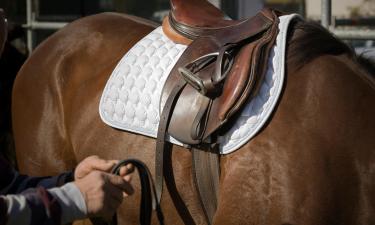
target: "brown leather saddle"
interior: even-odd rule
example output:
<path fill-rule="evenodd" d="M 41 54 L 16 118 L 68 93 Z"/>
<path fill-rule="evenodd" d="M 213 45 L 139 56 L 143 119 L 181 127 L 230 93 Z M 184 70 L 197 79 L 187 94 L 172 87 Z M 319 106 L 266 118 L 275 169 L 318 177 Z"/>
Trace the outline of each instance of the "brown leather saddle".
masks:
<path fill-rule="evenodd" d="M 7 37 L 7 24 L 4 13 L 3 9 L 0 8 L 0 57 L 3 51 L 4 47 Z"/>
<path fill-rule="evenodd" d="M 266 70 L 269 53 L 275 41 L 278 31 L 278 13 L 269 9 L 264 9 L 252 18 L 241 20 L 227 20 L 222 12 L 207 1 L 195 0 L 186 1 L 182 0 L 171 0 L 171 9 L 168 19 L 164 20 L 163 29 L 171 39 L 181 43 L 191 42 L 172 70 L 163 88 L 160 106 L 160 122 L 158 130 L 156 153 L 156 185 L 158 202 L 161 198 L 163 179 L 163 164 L 166 132 L 183 143 L 191 149 L 193 154 L 193 167 L 196 185 L 208 223 L 211 224 L 213 216 L 216 210 L 219 175 L 219 165 L 216 138 L 221 131 L 223 126 L 237 113 L 248 100 L 256 95 L 261 84 Z"/>

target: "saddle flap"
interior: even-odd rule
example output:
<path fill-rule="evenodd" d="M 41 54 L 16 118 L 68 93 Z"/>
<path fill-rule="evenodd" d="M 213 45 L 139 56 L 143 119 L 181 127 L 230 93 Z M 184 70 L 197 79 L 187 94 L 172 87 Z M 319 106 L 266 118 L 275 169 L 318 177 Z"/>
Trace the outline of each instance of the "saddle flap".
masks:
<path fill-rule="evenodd" d="M 179 138 L 183 143 L 198 143 L 197 140 L 193 140 L 191 137 L 191 132 L 192 122 L 199 111 L 200 107 L 207 98 L 202 95 L 199 96 L 194 88 L 189 85 L 187 85 L 182 91 L 175 105 L 174 110 L 169 125 L 168 133 Z M 194 41 L 185 51 L 182 56 L 173 68 L 164 85 L 161 97 L 159 110 L 161 115 L 161 113 L 167 100 L 173 89 L 182 77 L 181 76 L 178 69 L 190 63 L 191 59 L 195 59 L 207 54 L 211 53 L 217 50 L 219 47 L 218 43 L 211 37 L 203 37 Z M 210 73 L 209 70 L 213 70 L 213 66 L 206 68 L 205 73 L 201 74 L 206 74 Z"/>

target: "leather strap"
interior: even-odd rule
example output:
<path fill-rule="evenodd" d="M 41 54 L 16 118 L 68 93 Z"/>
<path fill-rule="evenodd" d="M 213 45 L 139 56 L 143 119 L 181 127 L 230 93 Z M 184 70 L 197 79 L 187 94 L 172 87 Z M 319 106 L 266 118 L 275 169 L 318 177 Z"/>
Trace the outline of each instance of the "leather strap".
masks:
<path fill-rule="evenodd" d="M 277 30 L 276 18 L 274 12 L 270 10 L 266 10 L 251 19 L 237 22 L 231 26 L 214 29 L 197 28 L 189 31 L 198 37 L 185 51 L 173 69 L 164 86 L 161 101 L 161 116 L 157 136 L 155 170 L 157 200 L 160 204 L 163 190 L 164 167 L 163 162 L 165 157 L 166 137 L 167 132 L 172 133 L 174 137 L 180 141 L 194 146 L 202 143 L 202 139 L 206 140 L 232 115 L 240 108 L 245 100 L 249 97 L 260 81 L 262 76 L 255 72 L 265 72 L 257 67 L 256 62 L 265 62 L 264 57 L 268 54 L 261 51 L 272 45 L 272 39 L 277 36 L 272 35 L 268 38 L 268 34 L 275 34 Z M 192 148 L 193 174 L 195 183 L 208 224 L 212 224 L 213 219 L 217 206 L 219 179 L 219 156 L 211 152 L 205 152 Z M 216 96 L 216 90 L 221 94 L 221 89 L 225 89 L 226 85 L 222 88 L 220 87 L 226 77 L 226 71 L 234 67 L 241 72 L 240 77 L 244 84 L 232 94 L 233 87 L 221 95 L 236 94 L 223 104 Z M 239 66 L 241 61 L 247 65 L 246 70 Z M 233 76 L 239 76 L 235 70 L 233 70 Z M 232 58 L 238 63 L 232 65 Z M 221 121 L 218 115 L 224 115 Z M 225 108 L 224 113 L 219 110 Z M 226 103 L 230 107 L 224 107 Z M 219 88 L 214 87 L 216 83 Z M 186 86 L 187 82 L 191 85 Z M 172 23 L 177 21 L 169 21 Z M 237 100 L 241 100 L 239 104 Z"/>
<path fill-rule="evenodd" d="M 206 152 L 192 148 L 192 155 L 193 167 L 192 165 L 194 179 L 206 219 L 208 224 L 212 224 L 212 220 L 217 208 L 217 204 L 219 184 L 219 155 L 211 152 Z M 158 130 L 156 150 L 156 158 L 155 167 L 156 181 L 155 179 L 156 187 L 156 198 L 159 204 L 162 196 L 164 167 L 163 163 L 165 154 L 165 149 L 166 143 L 165 139 L 171 115 L 178 96 L 187 83 L 184 79 L 180 79 L 171 92 L 165 104 L 161 114 Z"/>
<path fill-rule="evenodd" d="M 187 84 L 185 80 L 180 79 L 174 87 L 167 99 L 162 111 L 159 124 L 157 136 L 156 150 L 155 173 L 156 197 L 158 204 L 160 204 L 163 190 L 164 165 L 163 164 L 164 161 L 166 141 L 165 140 L 168 127 L 169 123 L 177 97 L 182 90 L 185 86 Z"/>
<path fill-rule="evenodd" d="M 204 213 L 209 225 L 211 225 L 215 214 L 217 209 L 219 192 L 220 167 L 219 158 L 219 154 L 213 152 L 205 151 L 194 148 L 192 148 L 192 161 L 193 163 L 192 170 L 196 188 L 200 197 L 201 204 L 203 208 Z"/>
<path fill-rule="evenodd" d="M 153 182 L 151 174 L 148 168 L 142 161 L 135 159 L 129 159 L 125 160 L 122 160 L 112 169 L 112 173 L 118 175 L 122 166 L 127 166 L 125 165 L 131 164 L 137 168 L 140 177 L 141 187 L 141 196 L 140 219 L 140 225 L 150 225 L 151 223 L 152 209 L 156 210 L 158 220 L 160 225 L 164 225 L 164 217 L 159 203 L 156 198 L 156 193 L 155 186 Z M 114 217 L 117 225 L 117 217 L 115 213 Z"/>
<path fill-rule="evenodd" d="M 153 208 L 156 211 L 158 220 L 160 225 L 164 225 L 164 217 L 159 203 L 156 199 L 156 193 L 155 186 L 153 182 L 151 174 L 148 168 L 144 163 L 139 160 L 135 159 L 125 159 L 127 160 L 122 160 L 113 168 L 111 173 L 118 175 L 120 171 L 121 167 L 130 164 L 137 168 L 140 179 L 141 185 L 141 197 L 140 216 L 139 221 L 140 219 L 140 225 L 150 225 L 151 223 L 152 212 Z M 109 223 L 100 218 L 92 218 L 91 221 L 94 225 L 117 225 L 117 214 L 115 214 L 112 219 Z"/>

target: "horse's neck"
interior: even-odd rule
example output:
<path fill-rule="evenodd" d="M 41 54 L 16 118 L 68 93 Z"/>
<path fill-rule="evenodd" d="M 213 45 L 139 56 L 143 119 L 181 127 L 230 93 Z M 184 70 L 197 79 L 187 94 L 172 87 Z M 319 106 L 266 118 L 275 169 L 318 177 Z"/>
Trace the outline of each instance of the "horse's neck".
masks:
<path fill-rule="evenodd" d="M 299 69 L 316 58 L 323 55 L 337 55 L 344 54 L 353 55 L 353 52 L 348 45 L 333 36 L 324 28 L 317 23 L 302 21 L 297 21 L 291 25 L 288 31 L 288 43 L 287 58 L 288 66 L 290 66 L 297 70 Z"/>

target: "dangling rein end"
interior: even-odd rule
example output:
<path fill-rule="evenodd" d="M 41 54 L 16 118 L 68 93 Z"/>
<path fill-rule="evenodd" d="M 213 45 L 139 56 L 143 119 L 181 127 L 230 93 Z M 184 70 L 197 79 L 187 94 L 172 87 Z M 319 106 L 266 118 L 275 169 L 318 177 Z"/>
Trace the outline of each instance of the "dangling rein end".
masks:
<path fill-rule="evenodd" d="M 119 161 L 119 163 L 115 165 L 111 172 L 112 174 L 119 175 L 121 167 L 131 164 L 137 168 L 140 179 L 141 185 L 141 195 L 140 218 L 140 225 L 150 225 L 151 223 L 152 210 L 156 210 L 158 220 L 160 225 L 164 225 L 164 217 L 160 206 L 160 202 L 157 201 L 156 196 L 155 186 L 150 172 L 148 168 L 142 161 L 135 159 L 128 159 Z M 117 225 L 117 215 L 115 214 L 111 223 L 113 225 Z"/>

